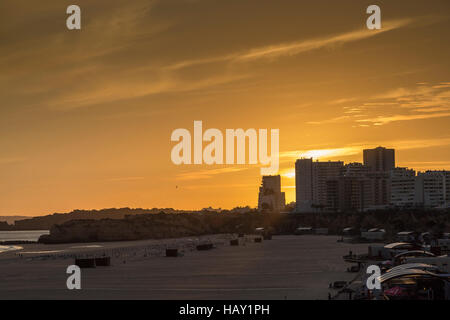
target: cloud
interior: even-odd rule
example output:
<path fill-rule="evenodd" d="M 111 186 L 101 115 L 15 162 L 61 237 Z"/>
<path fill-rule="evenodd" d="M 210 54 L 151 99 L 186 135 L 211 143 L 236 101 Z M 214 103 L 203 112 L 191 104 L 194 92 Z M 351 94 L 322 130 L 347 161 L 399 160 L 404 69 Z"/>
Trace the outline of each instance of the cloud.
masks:
<path fill-rule="evenodd" d="M 355 97 L 350 97 L 352 98 L 343 98 L 331 101 L 331 102 L 328 103 L 330 104 L 341 104 L 351 102 L 359 99 Z"/>
<path fill-rule="evenodd" d="M 442 118 L 450 116 L 450 90 L 447 90 L 447 83 L 441 83 L 438 85 L 433 85 L 426 83 L 421 83 L 418 87 L 412 88 L 398 88 L 371 98 L 377 102 L 364 103 L 363 106 L 368 107 L 377 107 L 373 112 L 381 112 L 384 114 L 379 114 L 368 118 L 355 120 L 356 122 L 363 123 L 370 123 L 378 126 L 400 121 L 405 121 L 420 120 L 436 118 Z M 378 108 L 380 107 L 388 107 L 388 109 Z"/>
<path fill-rule="evenodd" d="M 369 122 L 374 124 L 375 125 L 384 125 L 392 122 L 403 121 L 418 120 L 436 118 L 448 117 L 450 116 L 450 112 L 447 112 L 443 113 L 421 114 L 402 115 L 384 116 L 380 116 L 373 118 L 357 120 L 355 121 L 360 122 Z"/>
<path fill-rule="evenodd" d="M 428 148 L 445 146 L 449 146 L 450 144 L 450 137 L 436 137 L 438 138 L 430 139 L 417 139 L 397 140 L 393 140 L 388 143 L 396 148 L 396 149 L 401 150 L 417 149 L 424 148 Z"/>
<path fill-rule="evenodd" d="M 143 180 L 146 178 L 142 177 L 122 177 L 118 178 L 113 178 L 105 180 L 108 182 L 123 182 L 134 181 Z"/>
<path fill-rule="evenodd" d="M 403 19 L 399 20 L 393 20 L 385 22 L 382 29 L 376 31 L 364 29 L 353 31 L 334 36 L 290 43 L 264 47 L 251 50 L 251 51 L 236 57 L 235 60 L 245 61 L 266 58 L 274 58 L 282 56 L 290 56 L 299 54 L 305 52 L 342 44 L 361 40 L 372 37 L 379 34 L 406 26 L 412 23 L 413 19 Z"/>
<path fill-rule="evenodd" d="M 418 168 L 428 170 L 446 170 L 450 169 L 450 161 L 405 161 L 407 162 L 402 162 L 402 164 L 407 166 L 410 167 Z"/>
<path fill-rule="evenodd" d="M 223 85 L 251 77 L 251 74 L 243 74 L 240 68 L 222 70 L 213 74 L 209 71 L 201 76 L 183 75 L 181 69 L 188 67 L 214 63 L 242 63 L 264 59 L 274 59 L 369 38 L 385 32 L 409 25 L 414 20 L 408 19 L 386 21 L 381 30 L 368 30 L 364 28 L 336 35 L 259 47 L 223 55 L 190 60 L 179 59 L 172 63 L 166 63 L 175 57 L 158 57 L 143 64 L 137 63 L 141 57 L 140 49 L 144 52 L 158 50 L 151 44 L 146 44 L 177 24 L 169 19 L 162 20 L 153 12 L 159 1 L 138 1 L 132 5 L 115 4 L 102 11 L 99 4 L 94 7 L 95 19 L 87 19 L 82 33 L 68 35 L 67 30 L 59 29 L 55 32 L 43 33 L 37 38 L 27 38 L 24 44 L 15 42 L 4 48 L 0 63 L 5 79 L 13 89 L 6 94 L 15 95 L 13 99 L 32 101 L 33 106 L 46 107 L 58 110 L 68 110 L 165 93 L 185 92 Z M 137 59 L 129 58 L 128 48 L 133 48 L 133 55 L 138 55 Z M 36 56 L 52 58 L 36 60 Z M 47 13 L 52 16 L 57 13 L 52 10 Z M 27 81 L 22 83 L 26 75 Z M 27 49 L 33 47 L 32 51 Z"/>
<path fill-rule="evenodd" d="M 223 167 L 225 168 L 212 169 L 208 169 L 190 172 L 182 173 L 177 176 L 178 181 L 179 180 L 188 180 L 207 179 L 211 178 L 216 175 L 222 174 L 239 172 L 242 171 L 250 169 L 246 167 Z"/>
<path fill-rule="evenodd" d="M 201 189 L 212 189 L 210 188 L 219 189 L 248 189 L 254 189 L 258 187 L 258 186 L 253 183 L 251 184 L 237 184 L 231 183 L 229 184 L 210 184 L 192 185 L 192 184 L 185 186 L 180 187 L 180 189 L 196 190 Z"/>
<path fill-rule="evenodd" d="M 65 92 L 57 96 L 46 102 L 47 106 L 55 109 L 64 110 L 68 110 L 95 105 L 137 98 L 159 94 L 166 93 L 188 92 L 222 85 L 248 78 L 251 76 L 247 74 L 232 74 L 214 75 L 209 77 L 205 77 L 196 81 L 188 81 L 182 80 L 177 77 L 167 74 L 161 74 L 154 79 L 146 78 L 146 73 L 135 75 L 124 75 L 119 79 L 104 79 L 104 81 L 93 81 L 92 86 L 85 83 L 79 84 L 78 89 L 71 92 Z"/>
<path fill-rule="evenodd" d="M 370 97 L 358 104 L 355 103 L 353 98 L 349 98 L 348 100 L 353 102 L 354 106 L 344 106 L 342 110 L 343 115 L 338 115 L 331 118 L 308 122 L 308 124 L 313 124 L 318 125 L 334 123 L 354 122 L 356 127 L 383 126 L 394 122 L 407 121 L 413 121 L 440 118 L 445 118 L 450 116 L 450 90 L 448 90 L 449 82 L 442 82 L 438 84 L 431 84 L 427 82 L 422 82 L 413 87 L 407 88 L 401 87 Z M 339 99 L 345 103 L 346 99 Z M 330 103 L 334 104 L 335 100 Z"/>
<path fill-rule="evenodd" d="M 20 157 L 2 157 L 4 158 L 0 158 L 0 165 L 4 165 L 15 164 L 20 163 L 25 161 L 27 159 Z"/>
<path fill-rule="evenodd" d="M 308 124 L 317 125 L 333 123 L 341 122 L 350 119 L 350 116 L 346 115 L 342 116 L 339 116 L 337 117 L 324 120 L 316 121 L 310 121 L 306 123 Z"/>
<path fill-rule="evenodd" d="M 307 40 L 301 40 L 293 42 L 273 45 L 255 48 L 242 52 L 238 52 L 220 56 L 197 59 L 187 60 L 175 63 L 166 67 L 167 69 L 174 70 L 204 64 L 220 62 L 248 62 L 263 59 L 272 59 L 287 56 L 291 56 L 310 51 L 334 46 L 365 39 L 373 37 L 379 34 L 383 33 L 406 26 L 412 23 L 414 19 L 402 19 L 398 20 L 385 21 L 382 29 L 378 30 L 368 30 L 365 28 L 337 35 Z"/>

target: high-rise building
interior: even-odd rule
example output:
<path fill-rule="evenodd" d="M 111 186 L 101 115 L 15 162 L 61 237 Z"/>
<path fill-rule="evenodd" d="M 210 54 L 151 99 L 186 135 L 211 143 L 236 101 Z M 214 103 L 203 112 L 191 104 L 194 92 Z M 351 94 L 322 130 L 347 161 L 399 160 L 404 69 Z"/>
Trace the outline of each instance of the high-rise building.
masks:
<path fill-rule="evenodd" d="M 428 208 L 446 208 L 450 207 L 450 171 L 432 171 L 420 172 L 416 175 L 414 170 L 403 168 L 396 168 L 391 171 L 390 187 L 391 197 L 391 204 L 398 207 L 421 206 Z"/>
<path fill-rule="evenodd" d="M 344 168 L 344 163 L 341 161 L 333 161 L 321 162 L 317 161 L 313 163 L 313 202 L 317 207 L 322 208 L 329 209 L 327 205 L 327 180 L 334 180 L 341 176 Z"/>
<path fill-rule="evenodd" d="M 418 200 L 416 196 L 416 173 L 414 170 L 406 168 L 402 168 L 398 167 L 391 170 L 390 179 L 390 192 L 391 196 L 390 200 L 390 204 L 395 206 L 402 207 L 411 207 L 416 205 Z"/>
<path fill-rule="evenodd" d="M 366 177 L 369 171 L 368 167 L 360 163 L 350 163 L 345 165 L 341 175 L 336 179 L 327 181 L 327 200 L 328 204 L 327 207 L 337 211 L 362 211 L 373 204 L 371 197 L 372 193 L 370 187 L 371 187 L 370 180 Z"/>
<path fill-rule="evenodd" d="M 295 166 L 296 195 L 296 207 L 297 211 L 303 211 L 308 210 L 311 206 L 313 202 L 313 163 L 312 159 L 297 159 Z"/>
<path fill-rule="evenodd" d="M 352 176 L 343 176 L 338 178 L 337 183 L 337 195 L 336 201 L 334 205 L 335 210 L 342 211 L 357 211 L 361 212 L 372 205 L 372 199 L 370 198 L 371 194 L 370 189 L 371 186 L 368 179 L 362 177 Z"/>
<path fill-rule="evenodd" d="M 390 202 L 390 173 L 388 172 L 378 171 L 380 172 L 369 172 L 367 176 L 370 185 L 369 189 L 371 193 L 370 197 L 372 202 L 371 207 L 374 209 L 381 209 L 388 206 Z"/>
<path fill-rule="evenodd" d="M 371 196 L 374 208 L 381 208 L 389 205 L 391 196 L 390 193 L 390 183 L 389 179 L 391 170 L 395 168 L 395 150 L 382 147 L 378 147 L 373 149 L 367 149 L 363 150 L 363 157 L 364 165 L 369 168 L 368 178 L 372 181 L 370 182 L 371 186 L 372 194 Z"/>
<path fill-rule="evenodd" d="M 259 190 L 258 209 L 260 211 L 281 212 L 285 207 L 285 193 L 281 191 L 281 178 L 279 174 L 275 176 L 262 176 L 262 183 Z"/>
<path fill-rule="evenodd" d="M 382 147 L 378 147 L 373 149 L 367 149 L 363 150 L 363 157 L 364 165 L 368 167 L 372 172 L 388 172 L 395 168 L 395 149 L 389 149 Z"/>
<path fill-rule="evenodd" d="M 350 163 L 344 166 L 342 161 L 315 162 L 311 159 L 300 159 L 296 161 L 296 212 L 309 212 L 318 210 L 335 211 L 363 211 L 373 209 L 384 209 L 390 206 L 403 207 L 410 207 L 423 206 L 429 208 L 450 208 L 450 171 L 432 171 L 422 172 L 417 175 L 413 169 L 395 167 L 395 149 L 378 148 L 364 150 L 364 164 L 358 163 Z"/>
<path fill-rule="evenodd" d="M 433 208 L 438 207 L 450 207 L 450 171 L 427 171 L 425 172 L 419 172 L 416 178 L 416 201 L 424 206 Z"/>
<path fill-rule="evenodd" d="M 366 177 L 370 170 L 371 169 L 367 166 L 360 163 L 355 162 L 353 163 L 346 164 L 343 173 L 344 176 L 349 177 Z"/>
<path fill-rule="evenodd" d="M 328 180 L 334 180 L 341 176 L 344 166 L 342 161 L 315 162 L 310 159 L 300 159 L 296 161 L 296 212 L 305 212 L 310 211 L 315 208 L 329 209 L 329 197 L 326 195 L 329 190 Z"/>

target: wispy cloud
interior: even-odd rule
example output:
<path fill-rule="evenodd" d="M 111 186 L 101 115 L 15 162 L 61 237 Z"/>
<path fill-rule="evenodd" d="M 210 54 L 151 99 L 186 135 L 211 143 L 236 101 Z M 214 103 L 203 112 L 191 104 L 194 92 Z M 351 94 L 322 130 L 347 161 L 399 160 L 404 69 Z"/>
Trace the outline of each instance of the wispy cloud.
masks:
<path fill-rule="evenodd" d="M 289 56 L 323 48 L 347 43 L 369 38 L 381 33 L 397 29 L 408 25 L 414 20 L 410 19 L 403 19 L 401 20 L 393 20 L 385 22 L 382 29 L 374 31 L 363 28 L 360 30 L 353 31 L 329 37 L 322 38 L 277 45 L 254 49 L 247 53 L 238 56 L 235 60 L 242 60 L 242 61 L 259 59 L 264 58 L 274 58 L 282 56 Z"/>
<path fill-rule="evenodd" d="M 250 184 L 235 184 L 231 183 L 229 184 L 211 184 L 189 185 L 180 187 L 180 189 L 196 190 L 201 189 L 212 189 L 210 188 L 217 189 L 227 189 L 231 188 L 236 189 L 254 189 L 258 187 L 254 183 Z"/>
<path fill-rule="evenodd" d="M 177 176 L 178 181 L 179 180 L 188 180 L 207 179 L 211 178 L 216 175 L 229 173 L 233 173 L 242 171 L 250 169 L 247 167 L 223 167 L 225 168 L 212 169 L 208 169 L 189 172 L 182 173 Z"/>
<path fill-rule="evenodd" d="M 402 163 L 402 165 L 404 165 L 408 167 L 418 168 L 424 170 L 438 170 L 443 169 L 448 170 L 450 167 L 450 161 L 407 161 Z"/>
<path fill-rule="evenodd" d="M 376 108 L 382 113 L 375 116 L 356 120 L 356 122 L 365 123 L 370 123 L 378 126 L 400 121 L 406 121 L 450 117 L 450 90 L 446 90 L 448 87 L 448 82 L 443 82 L 436 85 L 421 83 L 418 87 L 412 88 L 400 88 L 378 95 L 373 98 L 377 102 L 364 103 L 363 107 L 388 107 L 388 109 Z"/>
<path fill-rule="evenodd" d="M 291 56 L 310 51 L 344 44 L 373 37 L 379 34 L 410 25 L 414 20 L 412 19 L 401 19 L 399 20 L 393 20 L 384 22 L 382 30 L 368 30 L 364 28 L 336 35 L 314 39 L 304 40 L 278 44 L 255 48 L 242 52 L 238 52 L 215 57 L 211 57 L 181 61 L 168 66 L 166 68 L 173 70 L 204 64 L 220 62 L 247 62 L 262 59 L 272 59 L 287 56 Z"/>
<path fill-rule="evenodd" d="M 369 122 L 374 124 L 375 125 L 379 126 L 387 124 L 392 122 L 401 121 L 420 120 L 424 119 L 439 118 L 448 117 L 450 116 L 450 112 L 446 112 L 444 113 L 419 114 L 402 115 L 382 116 L 378 116 L 374 118 L 355 120 L 358 122 Z"/>
<path fill-rule="evenodd" d="M 382 126 L 395 122 L 431 119 L 436 118 L 445 118 L 450 116 L 450 97 L 449 82 L 441 82 L 437 84 L 432 84 L 425 82 L 421 82 L 414 87 L 406 88 L 402 87 L 393 89 L 370 97 L 358 104 L 353 98 L 347 99 L 339 99 L 345 104 L 347 100 L 352 102 L 353 106 L 343 106 L 341 114 L 331 118 L 314 121 L 309 121 L 308 124 L 320 125 L 334 123 L 344 123 L 353 122 L 359 127 Z M 335 105 L 335 100 L 330 103 Z"/>
<path fill-rule="evenodd" d="M 450 146 L 450 137 L 436 137 L 438 138 L 430 139 L 419 139 L 397 140 L 393 140 L 388 143 L 396 148 L 396 149 L 401 150 L 428 148 L 444 146 Z"/>
<path fill-rule="evenodd" d="M 329 104 L 341 104 L 351 102 L 359 99 L 356 97 L 351 97 L 349 98 L 343 98 L 334 100 L 329 102 Z"/>
<path fill-rule="evenodd" d="M 0 158 L 0 165 L 6 165 L 20 163 L 25 161 L 25 158 L 19 157 L 2 157 L 4 158 Z"/>
<path fill-rule="evenodd" d="M 165 93 L 173 93 L 194 91 L 222 85 L 251 77 L 247 74 L 232 74 L 216 75 L 208 77 L 195 81 L 185 81 L 168 74 L 163 74 L 155 79 L 145 79 L 145 74 L 138 76 L 129 76 L 127 82 L 123 80 L 128 78 L 124 75 L 121 79 L 112 79 L 101 81 L 101 85 L 95 84 L 88 86 L 84 84 L 80 84 L 79 89 L 73 92 L 65 92 L 47 102 L 48 107 L 61 110 L 69 110 L 99 104 L 109 103 L 123 100 L 132 99 Z"/>
<path fill-rule="evenodd" d="M 146 178 L 142 177 L 121 177 L 117 178 L 113 178 L 105 180 L 108 182 L 123 182 L 136 181 L 143 180 Z"/>
<path fill-rule="evenodd" d="M 349 115 L 343 115 L 345 116 L 340 116 L 333 118 L 323 120 L 315 121 L 310 121 L 306 123 L 308 124 L 317 125 L 341 122 L 347 120 L 351 119 Z"/>

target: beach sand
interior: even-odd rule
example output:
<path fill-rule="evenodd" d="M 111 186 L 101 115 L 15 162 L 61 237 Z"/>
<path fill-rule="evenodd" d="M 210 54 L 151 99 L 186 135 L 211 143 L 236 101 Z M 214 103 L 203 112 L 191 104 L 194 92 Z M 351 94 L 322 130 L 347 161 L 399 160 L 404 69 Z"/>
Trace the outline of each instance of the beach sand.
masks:
<path fill-rule="evenodd" d="M 37 244 L 25 244 L 22 251 L 0 253 L 0 299 L 262 299 L 327 299 L 329 283 L 338 280 L 352 280 L 356 274 L 344 272 L 349 265 L 343 261 L 342 257 L 350 251 L 362 253 L 367 251 L 367 244 L 337 243 L 338 236 L 317 236 L 313 235 L 293 236 L 274 236 L 272 240 L 254 243 L 251 236 L 247 236 L 245 243 L 237 247 L 229 246 L 229 241 L 234 235 L 217 235 L 177 239 L 100 243 L 47 245 Z M 67 276 L 65 268 L 74 263 L 74 257 L 100 256 L 105 253 L 112 256 L 112 266 L 92 269 L 82 269 L 81 282 L 82 290 L 67 290 L 66 285 Z M 184 256 L 173 258 L 164 257 L 165 248 L 179 247 Z M 212 241 L 217 248 L 207 251 L 195 251 L 195 244 Z"/>

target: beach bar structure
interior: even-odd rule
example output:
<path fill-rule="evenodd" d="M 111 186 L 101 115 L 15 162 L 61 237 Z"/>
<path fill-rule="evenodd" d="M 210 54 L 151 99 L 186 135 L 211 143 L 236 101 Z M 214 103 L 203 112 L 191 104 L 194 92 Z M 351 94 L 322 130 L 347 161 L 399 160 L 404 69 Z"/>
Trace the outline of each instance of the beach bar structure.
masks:
<path fill-rule="evenodd" d="M 415 266 L 421 268 L 411 268 L 411 265 L 405 265 L 392 269 L 379 277 L 378 280 L 382 285 L 384 294 L 388 299 L 425 300 L 450 300 L 450 279 L 448 274 L 441 274 L 428 271 L 432 266 Z"/>
<path fill-rule="evenodd" d="M 431 257 L 433 256 L 410 257 L 406 257 L 405 259 L 405 263 L 417 263 L 430 264 L 436 266 L 443 272 L 450 274 L 450 256 L 448 255 L 442 255 L 444 256 Z"/>

